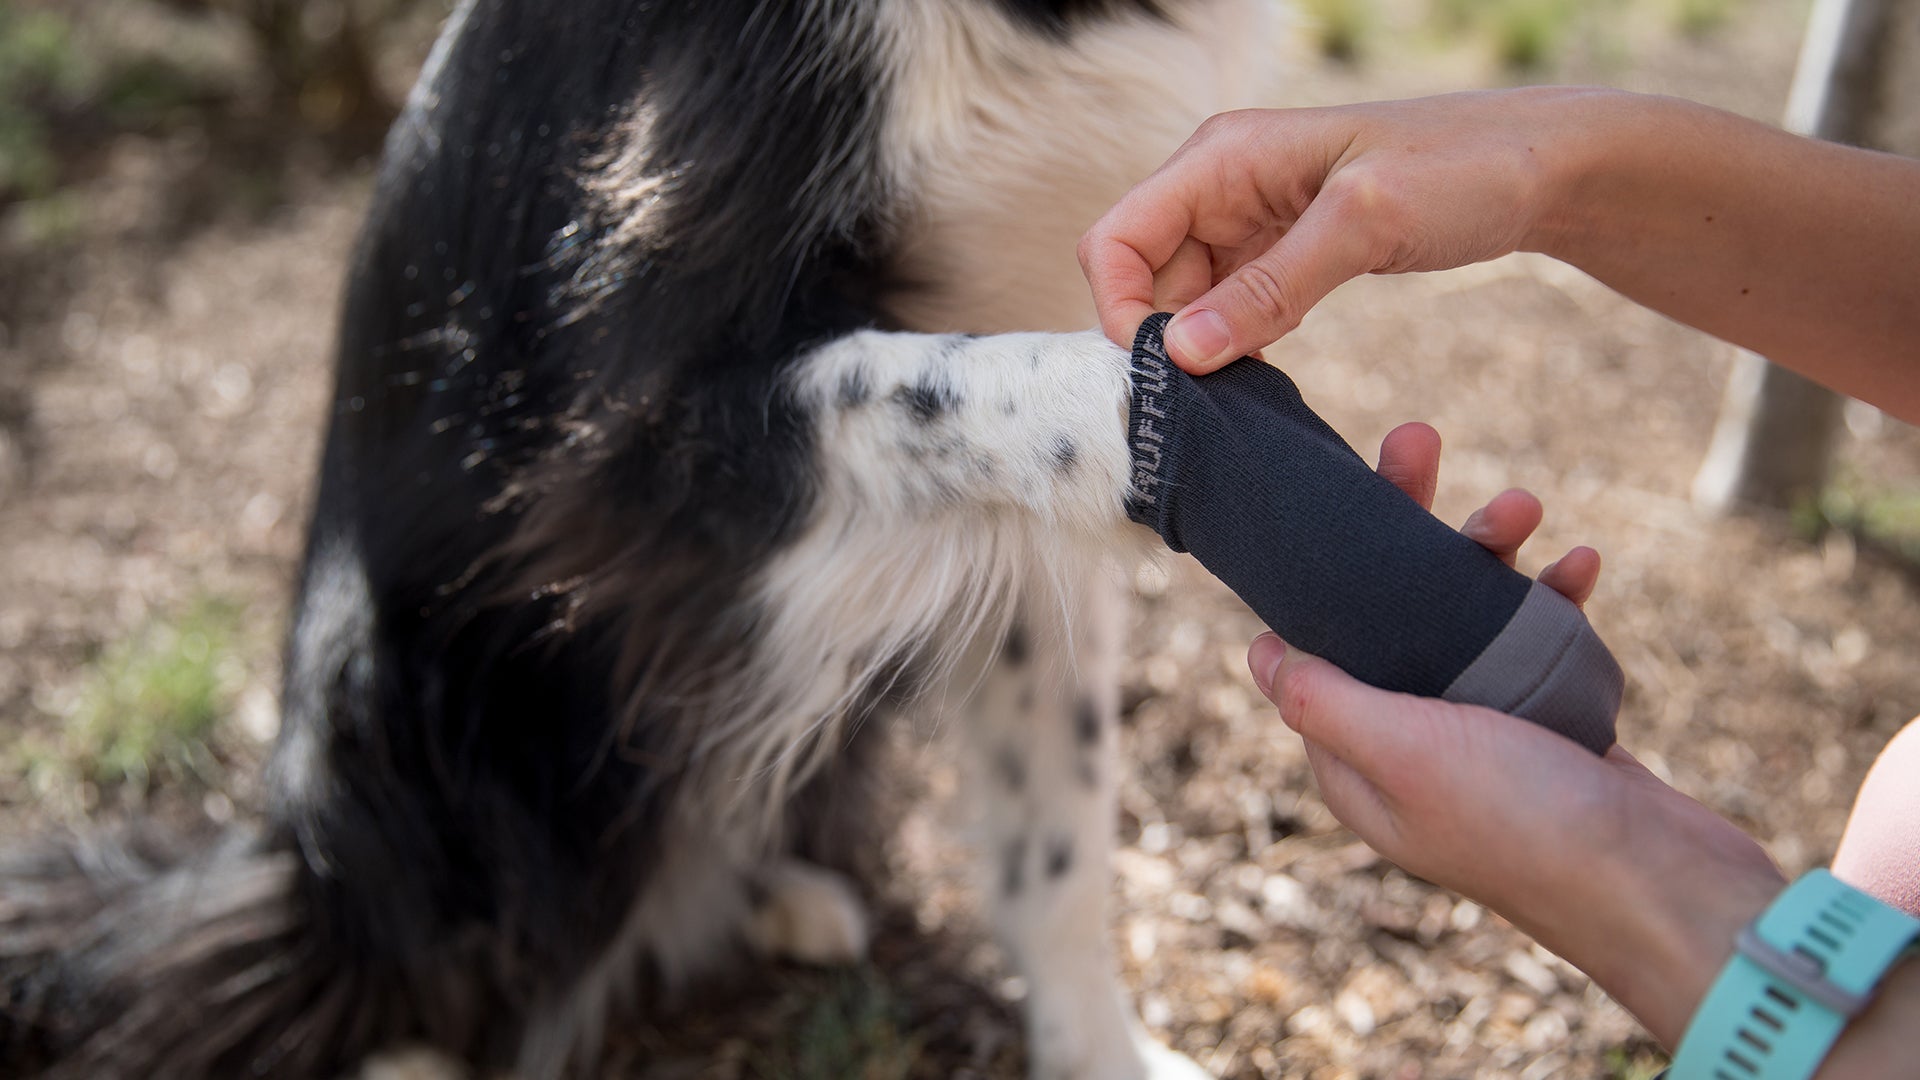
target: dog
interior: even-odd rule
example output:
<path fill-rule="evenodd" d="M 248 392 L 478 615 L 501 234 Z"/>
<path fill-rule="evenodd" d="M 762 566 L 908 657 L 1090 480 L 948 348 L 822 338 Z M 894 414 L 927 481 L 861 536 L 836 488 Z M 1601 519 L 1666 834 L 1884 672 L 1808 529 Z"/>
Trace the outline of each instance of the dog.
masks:
<path fill-rule="evenodd" d="M 1111 570 L 1144 547 L 1125 517 L 1129 355 L 1099 335 L 1073 253 L 1078 234 L 1210 113 L 1264 95 L 1278 16 L 1256 0 L 463 0 L 451 17 L 388 141 L 370 214 L 352 259 L 327 442 L 285 661 L 282 727 L 269 765 L 267 821 L 199 844 L 143 835 L 14 855 L 0 909 L 1 1062 L 59 1077 L 332 1076 L 402 1041 L 537 1080 L 589 1071 L 618 1010 L 755 954 L 830 963 L 858 957 L 868 933 L 848 854 L 871 831 L 875 732 L 905 716 L 938 712 L 980 820 L 980 882 L 996 933 L 1030 988 L 1025 1005 L 1033 1076 L 1082 1080 L 1205 1075 L 1143 1034 L 1118 983 L 1103 918 L 1115 801 L 1121 594 Z"/>

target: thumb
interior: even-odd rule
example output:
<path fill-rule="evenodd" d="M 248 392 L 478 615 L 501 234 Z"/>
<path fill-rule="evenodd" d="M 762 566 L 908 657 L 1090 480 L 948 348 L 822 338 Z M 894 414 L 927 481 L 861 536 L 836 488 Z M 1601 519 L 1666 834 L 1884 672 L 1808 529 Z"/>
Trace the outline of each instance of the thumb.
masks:
<path fill-rule="evenodd" d="M 1296 328 L 1308 310 L 1341 283 L 1372 270 L 1360 230 L 1345 227 L 1344 199 L 1325 191 L 1270 249 L 1239 267 L 1203 295 L 1181 310 L 1169 325 L 1164 338 L 1170 357 L 1192 374 L 1205 374 L 1275 341 Z"/>
<path fill-rule="evenodd" d="M 1249 666 L 1258 687 L 1279 709 L 1283 721 L 1310 743 L 1318 744 L 1366 776 L 1411 754 L 1418 755 L 1422 734 L 1417 719 L 1431 703 L 1415 697 L 1382 690 L 1362 682 L 1327 661 L 1288 646 L 1270 632 L 1257 637 L 1249 652 Z"/>

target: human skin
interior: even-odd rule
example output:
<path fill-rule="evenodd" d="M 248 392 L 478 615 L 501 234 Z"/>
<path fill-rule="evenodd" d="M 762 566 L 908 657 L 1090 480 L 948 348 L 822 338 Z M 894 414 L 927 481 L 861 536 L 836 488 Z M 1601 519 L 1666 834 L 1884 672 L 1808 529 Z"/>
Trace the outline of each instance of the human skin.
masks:
<path fill-rule="evenodd" d="M 1248 660 L 1256 682 L 1303 740 L 1323 798 L 1334 815 L 1382 854 L 1414 873 L 1481 902 L 1587 973 L 1668 1047 L 1676 1047 L 1694 1011 L 1731 954 L 1734 938 L 1786 884 L 1759 844 L 1721 817 L 1662 782 L 1618 746 L 1601 759 L 1556 734 L 1492 710 L 1378 690 L 1265 634 L 1255 641 Z M 1920 964 L 1907 963 L 1891 972 L 1873 1006 L 1849 1025 L 1817 1075 L 1823 1079 L 1899 1077 L 1910 1064 L 1910 1030 L 1920 1019 Z M 1379 471 L 1424 505 L 1430 505 L 1437 479 L 1440 439 L 1426 425 L 1408 424 L 1390 433 L 1382 447 Z M 1524 491 L 1508 491 L 1471 517 L 1462 531 L 1509 562 L 1540 521 L 1540 503 Z M 1860 817 L 1888 807 L 1868 807 L 1872 781 L 1841 850 L 1857 844 L 1864 860 L 1892 857 L 1910 865 L 1916 851 L 1899 849 L 1910 829 L 1863 826 Z M 1577 548 L 1542 572 L 1541 580 L 1579 603 L 1598 580 L 1599 559 L 1590 549 Z M 1882 759 L 1889 770 L 1883 797 L 1911 810 L 1913 784 L 1896 779 L 1920 751 L 1919 724 Z"/>
<path fill-rule="evenodd" d="M 1908 724 L 1881 752 L 1861 788 L 1832 864 L 1833 873 L 1844 881 L 1920 918 L 1920 719 Z"/>
<path fill-rule="evenodd" d="M 1217 115 L 1088 231 L 1079 248 L 1106 334 L 1124 345 L 1148 312 L 1176 310 L 1165 341 L 1181 367 L 1200 374 L 1282 337 L 1329 291 L 1354 276 L 1452 268 L 1522 250 L 1545 253 L 1578 267 L 1643 305 L 1760 354 L 1912 422 L 1920 422 L 1920 162 L 1811 140 L 1694 103 L 1607 90 L 1528 88 L 1309 110 L 1255 110 Z"/>
<path fill-rule="evenodd" d="M 1325 294 L 1355 275 L 1445 269 L 1528 249 L 1563 259 L 1646 305 L 1919 423 L 1920 416 L 1920 163 L 1809 141 L 1700 105 L 1609 91 L 1530 88 L 1316 110 L 1239 112 L 1214 118 L 1083 237 L 1080 251 L 1106 334 L 1124 345 L 1148 312 L 1177 310 L 1166 339 L 1175 361 L 1200 374 L 1285 335 Z M 1619 748 L 1598 759 L 1563 738 L 1497 712 L 1376 690 L 1264 634 L 1248 655 L 1255 680 L 1302 738 L 1329 809 L 1366 841 L 1411 871 L 1483 902 L 1589 974 L 1671 1048 L 1732 951 L 1733 938 L 1785 884 L 1765 852 L 1727 821 L 1661 782 Z M 1920 1019 L 1920 964 L 1894 970 L 1874 1006 L 1850 1025 L 1818 1074 L 1823 1078 L 1896 1076 L 1910 1063 L 1906 1035 Z M 1909 833 L 1882 819 L 1913 809 L 1909 766 L 1876 767 L 1837 862 L 1844 878 L 1887 890 L 1863 868 L 1916 858 Z M 1427 506 L 1437 478 L 1438 436 L 1414 424 L 1388 436 L 1380 471 Z M 1476 514 L 1463 531 L 1509 560 L 1540 520 L 1537 500 L 1510 491 Z M 1599 558 L 1579 548 L 1543 572 L 1542 580 L 1580 602 L 1593 589 Z M 1907 738 L 1894 750 L 1913 760 L 1920 752 Z"/>

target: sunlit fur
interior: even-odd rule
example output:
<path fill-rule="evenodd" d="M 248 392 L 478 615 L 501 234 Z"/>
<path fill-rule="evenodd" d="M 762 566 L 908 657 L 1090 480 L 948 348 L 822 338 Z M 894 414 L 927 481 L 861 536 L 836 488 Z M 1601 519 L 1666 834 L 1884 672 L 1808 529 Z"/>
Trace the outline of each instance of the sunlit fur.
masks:
<path fill-rule="evenodd" d="M 1276 69 L 1276 16 L 1257 0 L 569 0 L 465 0 L 454 13 L 390 139 L 348 283 L 328 437 L 291 632 L 266 821 L 208 842 L 140 836 L 44 844 L 0 860 L 0 1070 L 63 1077 L 336 1076 L 383 1047 L 409 1043 L 534 1080 L 589 1071 L 617 1019 L 753 953 L 851 961 L 866 945 L 857 875 L 873 870 L 880 726 L 904 714 L 933 718 L 962 768 L 988 918 L 1025 982 L 1033 1074 L 1087 1080 L 1197 1076 L 1196 1066 L 1145 1039 L 1115 976 L 1103 914 L 1114 807 L 1120 569 L 1152 538 L 1125 522 L 1127 353 L 1098 336 L 1072 254 L 1077 235 L 1212 111 L 1261 101 Z"/>

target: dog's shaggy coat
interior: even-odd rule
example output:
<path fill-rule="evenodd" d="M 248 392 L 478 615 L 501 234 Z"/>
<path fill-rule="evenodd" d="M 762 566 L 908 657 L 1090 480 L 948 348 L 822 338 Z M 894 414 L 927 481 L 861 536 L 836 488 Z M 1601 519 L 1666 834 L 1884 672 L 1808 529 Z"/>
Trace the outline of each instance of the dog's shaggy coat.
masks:
<path fill-rule="evenodd" d="M 1212 110 L 1245 101 L 1263 69 L 1268 16 L 1256 0 L 466 0 L 454 14 L 393 133 L 353 265 L 319 491 L 289 647 L 267 822 L 198 847 L 146 838 L 16 854 L 0 879 L 0 1065 L 70 1077 L 328 1076 L 402 1040 L 540 1078 L 591 1068 L 612 1008 L 712 969 L 740 946 L 827 962 L 859 954 L 865 921 L 834 849 L 861 825 L 871 731 L 902 704 L 942 709 L 981 816 L 982 880 L 1000 936 L 1026 980 L 1034 1074 L 1089 1079 L 1191 1073 L 1193 1066 L 1142 1041 L 1117 989 L 1102 916 L 1111 836 L 1119 615 L 1103 569 L 1125 551 L 1127 354 L 1094 333 L 1071 252 L 1078 233 Z"/>

